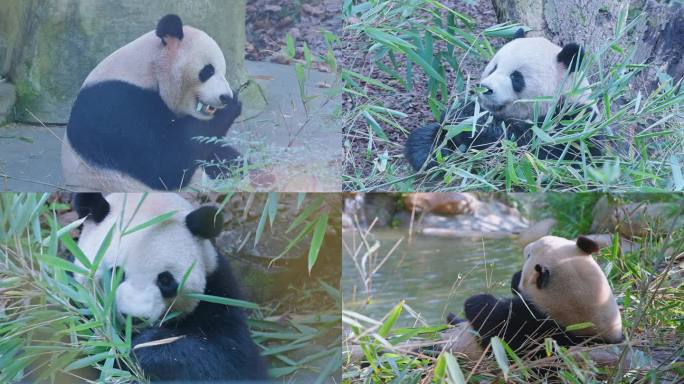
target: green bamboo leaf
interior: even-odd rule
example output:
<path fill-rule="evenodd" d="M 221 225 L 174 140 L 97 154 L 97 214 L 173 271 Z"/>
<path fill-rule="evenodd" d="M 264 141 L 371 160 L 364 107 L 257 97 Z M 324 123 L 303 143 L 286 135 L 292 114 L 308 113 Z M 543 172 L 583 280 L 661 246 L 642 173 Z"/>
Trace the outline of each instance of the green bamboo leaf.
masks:
<path fill-rule="evenodd" d="M 260 308 L 257 304 L 247 301 L 236 299 L 222 297 L 210 295 L 195 293 L 184 293 L 185 296 L 191 298 L 202 301 L 236 307 L 248 309 L 252 309 L 256 310 Z"/>
<path fill-rule="evenodd" d="M 69 234 L 64 234 L 60 239 L 62 243 L 73 256 L 77 260 L 89 271 L 92 266 L 89 260 L 80 248 Z"/>
<path fill-rule="evenodd" d="M 314 383 L 315 384 L 322 384 L 330 381 L 330 377 L 333 372 L 339 369 L 342 365 L 342 355 L 340 350 L 336 349 L 335 353 L 321 371 L 318 376 Z"/>
<path fill-rule="evenodd" d="M 510 370 L 509 362 L 503 344 L 504 342 L 497 336 L 492 338 L 490 343 L 496 360 L 497 364 L 502 371 L 505 380 L 507 381 Z"/>
<path fill-rule="evenodd" d="M 110 350 L 105 352 L 99 353 L 94 355 L 90 355 L 80 359 L 74 361 L 65 368 L 65 371 L 70 371 L 83 368 L 92 366 L 101 361 L 106 359 L 110 357 Z"/>
<path fill-rule="evenodd" d="M 368 110 L 364 110 L 362 113 L 369 125 L 379 138 L 383 140 L 389 140 L 388 136 L 386 134 L 382 128 L 372 115 Z"/>
<path fill-rule="evenodd" d="M 584 323 L 579 323 L 570 325 L 565 328 L 565 332 L 569 332 L 590 328 L 596 326 L 591 322 L 582 322 Z"/>
<path fill-rule="evenodd" d="M 327 227 L 328 221 L 328 214 L 324 212 L 318 219 L 314 228 L 309 250 L 308 257 L 308 269 L 309 273 L 310 273 L 317 260 L 325 235 Z"/>
<path fill-rule="evenodd" d="M 293 36 L 289 33 L 288 33 L 286 37 L 286 55 L 291 59 L 295 58 L 296 51 L 295 44 L 295 40 Z"/>
<path fill-rule="evenodd" d="M 176 210 L 164 213 L 136 226 L 131 229 L 127 229 L 121 236 L 125 236 L 139 231 L 149 227 L 166 221 L 172 218 L 177 212 Z"/>
<path fill-rule="evenodd" d="M 466 382 L 464 375 L 457 360 L 453 354 L 449 353 L 445 353 L 445 357 L 447 370 L 447 375 L 450 384 L 465 384 Z"/>
<path fill-rule="evenodd" d="M 189 268 L 185 271 L 179 284 L 177 288 L 177 294 L 181 293 L 186 282 L 189 276 L 189 275 L 194 268 L 196 264 L 196 261 L 193 261 L 193 262 Z"/>
<path fill-rule="evenodd" d="M 85 275 L 89 272 L 85 269 L 80 267 L 62 258 L 54 256 L 44 255 L 39 255 L 38 260 L 43 263 L 57 268 L 62 270 L 80 274 Z"/>
<path fill-rule="evenodd" d="M 404 299 L 399 304 L 394 307 L 389 313 L 387 317 L 384 321 L 381 327 L 379 328 L 378 333 L 381 337 L 386 338 L 392 328 L 401 314 L 404 304 Z"/>
<path fill-rule="evenodd" d="M 446 352 L 442 352 L 439 356 L 435 365 L 432 382 L 438 384 L 444 383 L 444 379 L 446 374 L 446 362 L 445 355 L 451 353 Z"/>
<path fill-rule="evenodd" d="M 114 224 L 110 229 L 101 244 L 92 263 L 89 273 L 91 279 L 95 274 L 105 254 L 111 243 L 116 224 Z"/>

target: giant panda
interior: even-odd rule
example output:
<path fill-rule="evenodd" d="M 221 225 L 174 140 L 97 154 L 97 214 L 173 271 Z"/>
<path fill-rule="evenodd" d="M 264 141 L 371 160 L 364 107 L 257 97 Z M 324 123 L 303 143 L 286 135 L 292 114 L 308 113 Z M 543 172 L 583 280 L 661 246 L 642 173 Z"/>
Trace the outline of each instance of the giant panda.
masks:
<path fill-rule="evenodd" d="M 94 276 L 96 280 L 114 276 L 122 276 L 115 293 L 115 303 L 118 316 L 122 318 L 129 316 L 145 324 L 137 329 L 132 339 L 132 352 L 146 376 L 155 380 L 184 382 L 191 381 L 237 380 L 241 381 L 262 380 L 267 378 L 266 367 L 257 347 L 251 339 L 244 312 L 239 308 L 188 298 L 183 293 L 197 293 L 230 298 L 241 298 L 240 290 L 226 259 L 217 252 L 210 240 L 221 232 L 223 221 L 221 214 L 214 207 L 204 206 L 194 209 L 188 201 L 173 193 L 131 194 L 117 194 L 81 193 L 74 196 L 74 206 L 80 217 L 85 218 L 78 245 L 90 262 L 94 262 L 100 248 L 107 238 L 111 239 Z M 136 231 L 131 230 L 167 212 L 175 212 L 169 219 Z M 78 275 L 77 279 L 84 283 L 87 277 Z M 178 286 L 185 277 L 181 294 Z M 178 312 L 179 316 L 171 318 L 171 312 Z"/>
<path fill-rule="evenodd" d="M 560 47 L 542 37 L 519 37 L 501 47 L 484 69 L 479 83 L 483 91 L 478 97 L 479 104 L 486 112 L 477 119 L 477 132 L 462 132 L 449 139 L 441 149 L 441 155 L 445 158 L 456 151 L 465 152 L 470 148 L 482 150 L 497 144 L 505 137 L 521 146 L 529 144 L 534 134 L 531 128 L 534 124 L 541 126 L 548 113 L 555 117 L 560 116 L 564 119 L 594 119 L 597 110 L 590 102 L 590 89 L 587 81 L 578 75 L 577 69 L 584 58 L 584 50 L 573 42 Z M 414 170 L 428 169 L 438 165 L 433 153 L 446 137 L 446 132 L 441 123 L 432 123 L 413 130 L 409 135 L 405 144 L 404 155 Z M 541 159 L 576 159 L 579 155 L 578 151 L 571 147 L 566 152 L 566 144 L 543 145 L 536 155 Z M 445 122 L 457 124 L 474 115 L 476 110 L 474 100 L 444 118 Z M 555 108 L 550 101 L 533 102 L 523 101 L 545 96 L 552 98 L 558 94 L 563 95 Z M 592 144 L 589 148 L 591 155 L 601 154 L 598 147 Z M 574 85 L 578 85 L 579 92 L 570 92 Z M 535 123 L 535 103 L 538 109 Z"/>
<path fill-rule="evenodd" d="M 183 24 L 178 15 L 167 15 L 160 20 L 155 30 L 145 34 L 114 52 L 98 64 L 86 78 L 72 108 L 62 147 L 62 166 L 66 184 L 76 190 L 115 192 L 153 190 L 177 190 L 201 179 L 200 162 L 223 163 L 223 167 L 211 166 L 205 169 L 209 177 L 216 178 L 224 167 L 234 165 L 240 154 L 232 147 L 198 142 L 195 137 L 222 137 L 242 111 L 237 92 L 232 89 L 225 77 L 226 61 L 217 43 L 205 32 Z"/>
<path fill-rule="evenodd" d="M 447 317 L 447 322 L 454 326 L 442 335 L 448 351 L 476 362 L 489 345 L 492 337 L 497 336 L 503 340 L 520 356 L 533 355 L 541 358 L 545 352 L 543 347 L 535 353 L 535 349 L 547 338 L 552 338 L 561 346 L 567 347 L 590 343 L 612 344 L 621 342 L 623 338 L 621 315 L 608 281 L 598 264 L 591 255 L 599 249 L 598 244 L 586 237 L 580 237 L 575 241 L 553 236 L 546 236 L 527 245 L 524 250 L 525 261 L 522 270 L 514 274 L 511 282 L 512 298 L 497 298 L 489 294 L 478 294 L 467 299 L 464 304 L 465 320 L 450 313 Z M 577 329 L 567 327 L 584 325 Z"/>

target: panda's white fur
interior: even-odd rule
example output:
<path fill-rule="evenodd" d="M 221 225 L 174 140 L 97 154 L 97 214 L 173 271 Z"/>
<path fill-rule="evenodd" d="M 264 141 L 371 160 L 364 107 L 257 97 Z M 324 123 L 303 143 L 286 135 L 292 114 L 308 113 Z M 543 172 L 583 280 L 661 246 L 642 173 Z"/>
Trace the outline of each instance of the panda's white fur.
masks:
<path fill-rule="evenodd" d="M 217 238 L 223 227 L 223 216 L 218 208 L 206 205 L 196 208 L 179 195 L 169 193 L 135 194 L 111 194 L 105 197 L 98 193 L 76 194 L 72 202 L 79 216 L 85 219 L 78 246 L 92 263 L 111 229 L 111 241 L 96 272 L 94 282 L 83 276 L 77 277 L 87 290 L 97 282 L 106 287 L 110 281 L 102 278 L 108 276 L 120 277 L 115 293 L 116 314 L 122 318 L 143 319 L 142 323 L 136 322 L 131 335 L 131 352 L 145 376 L 156 382 L 242 382 L 268 379 L 268 372 L 259 348 L 251 338 L 245 311 L 241 308 L 207 300 L 197 301 L 188 293 L 195 293 L 230 299 L 242 299 L 240 286 L 233 274 L 227 258 L 219 254 L 209 239 Z M 163 220 L 149 221 L 170 212 Z"/>
<path fill-rule="evenodd" d="M 220 108 L 222 104 L 220 96 L 225 94 L 233 96 L 231 86 L 225 77 L 226 69 L 226 62 L 221 50 L 216 41 L 203 31 L 187 25 L 183 27 L 183 40 L 167 39 L 166 45 L 162 45 L 155 31 L 151 31 L 118 49 L 99 63 L 86 78 L 82 86 L 84 88 L 91 84 L 111 80 L 124 81 L 145 89 L 158 89 L 162 98 L 170 109 L 177 113 L 191 115 L 202 120 L 209 120 L 211 116 L 197 111 L 197 101 Z M 203 83 L 199 81 L 197 75 L 206 64 L 212 64 L 216 74 Z"/>
<path fill-rule="evenodd" d="M 173 301 L 173 310 L 182 313 L 191 313 L 197 305 L 197 301 L 181 295 L 170 300 L 164 299 L 156 283 L 156 275 L 168 271 L 180 282 L 185 273 L 193 266 L 188 276 L 183 289 L 187 292 L 204 293 L 206 277 L 217 268 L 217 254 L 210 241 L 193 235 L 186 226 L 185 217 L 194 209 L 191 204 L 178 195 L 170 193 L 157 193 L 145 195 L 136 193 L 131 194 L 109 194 L 106 199 L 110 206 L 110 212 L 102 222 L 97 223 L 92 220 L 85 220 L 78 245 L 90 261 L 94 260 L 103 240 L 113 227 L 112 240 L 95 275 L 97 279 L 101 278 L 104 271 L 116 266 L 123 267 L 125 278 L 118 287 L 116 294 L 117 309 L 121 315 L 129 315 L 153 322 L 160 319 Z M 125 232 L 156 217 L 175 210 L 174 215 L 168 220 L 129 234 Z M 79 275 L 81 282 L 85 281 L 86 277 Z"/>
<path fill-rule="evenodd" d="M 500 48 L 482 72 L 480 85 L 493 91 L 489 94 L 483 93 L 479 95 L 480 104 L 499 119 L 531 119 L 534 114 L 534 102 L 516 102 L 525 99 L 533 99 L 537 97 L 553 97 L 559 94 L 568 96 L 566 100 L 583 104 L 587 104 L 590 93 L 589 85 L 586 79 L 578 76 L 577 71 L 568 72 L 568 68 L 562 63 L 557 60 L 562 48 L 543 37 L 515 38 Z M 525 86 L 521 92 L 514 92 L 510 75 L 515 71 L 519 71 L 524 77 Z M 549 109 L 550 102 L 540 102 L 539 115 L 543 117 Z M 578 80 L 580 91 L 576 96 L 568 93 Z"/>
<path fill-rule="evenodd" d="M 621 315 L 607 279 L 591 254 L 579 248 L 575 241 L 553 236 L 546 236 L 526 246 L 524 250 L 525 260 L 517 290 L 526 301 L 543 311 L 562 328 L 583 323 L 591 322 L 595 325 L 570 332 L 575 335 L 590 337 L 598 337 L 608 343 L 618 343 L 623 340 Z M 478 360 L 485 352 L 472 325 L 468 320 L 463 319 L 441 334 L 445 350 L 472 361 Z M 540 274 L 535 269 L 535 265 L 542 265 L 551 273 L 547 285 L 541 289 L 536 286 Z M 513 330 L 518 333 L 523 330 Z"/>
<path fill-rule="evenodd" d="M 518 290 L 563 326 L 591 322 L 594 326 L 576 330 L 575 334 L 586 336 L 598 336 L 610 343 L 619 343 L 623 337 L 621 316 L 616 301 L 609 283 L 601 268 L 591 255 L 579 249 L 575 241 L 555 236 L 545 236 L 540 239 L 527 245 L 523 251 L 526 258 Z M 539 289 L 535 283 L 537 275 L 533 267 L 538 264 L 545 266 L 554 275 L 563 277 L 559 279 L 551 278 L 543 289 Z"/>
<path fill-rule="evenodd" d="M 414 170 L 418 171 L 438 166 L 434 152 L 442 142 L 446 144 L 440 148 L 441 156 L 445 158 L 456 152 L 461 153 L 469 149 L 484 150 L 491 146 L 498 145 L 503 138 L 516 142 L 519 147 L 528 145 L 534 137 L 532 129 L 534 125 L 540 126 L 549 112 L 564 114 L 566 119 L 573 119 L 580 114 L 594 119 L 599 111 L 591 101 L 591 91 L 589 83 L 579 68 L 584 56 L 584 50 L 573 42 L 561 47 L 542 37 L 519 37 L 509 42 L 499 49 L 483 70 L 479 84 L 483 91 L 478 96 L 479 105 L 488 112 L 475 117 L 476 104 L 474 100 L 453 111 L 440 122 L 435 122 L 413 129 L 405 142 L 404 155 Z M 564 144 L 544 145 L 536 155 L 541 159 L 577 159 L 578 153 Z M 476 132 L 463 132 L 447 138 L 447 130 L 443 128 L 445 123 L 456 124 L 471 116 L 476 118 Z M 601 152 L 590 145 L 589 152 L 597 155 Z M 553 104 L 558 95 L 558 103 Z"/>

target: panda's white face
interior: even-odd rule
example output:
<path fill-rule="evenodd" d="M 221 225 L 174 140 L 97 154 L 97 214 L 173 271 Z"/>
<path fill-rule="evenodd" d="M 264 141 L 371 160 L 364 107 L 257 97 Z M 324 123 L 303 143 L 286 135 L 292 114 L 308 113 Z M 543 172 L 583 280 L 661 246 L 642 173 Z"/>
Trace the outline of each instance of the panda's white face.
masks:
<path fill-rule="evenodd" d="M 186 114 L 202 120 L 210 120 L 218 109 L 224 108 L 233 101 L 234 94 L 229 83 L 225 78 L 226 64 L 222 51 L 216 42 L 203 31 L 187 26 L 183 26 L 184 36 L 182 40 L 172 39 L 167 39 L 167 43 L 162 49 L 162 55 L 157 64 L 159 68 L 155 70 L 159 75 L 158 82 L 161 96 L 170 108 L 179 114 Z"/>
<path fill-rule="evenodd" d="M 525 261 L 518 289 L 520 293 L 564 327 L 589 322 L 595 325 L 574 332 L 579 335 L 590 336 L 599 336 L 608 342 L 617 343 L 623 339 L 621 317 L 616 301 L 606 277 L 599 266 L 590 254 L 580 249 L 575 241 L 553 236 L 546 236 L 528 245 L 524 248 Z"/>
<path fill-rule="evenodd" d="M 515 102 L 522 99 L 532 99 L 542 96 L 555 96 L 561 87 L 561 93 L 566 92 L 572 85 L 574 73 L 568 75 L 566 66 L 558 61 L 558 55 L 562 48 L 544 38 L 533 37 L 515 39 L 506 44 L 498 51 L 482 73 L 480 84 L 485 90 L 479 96 L 479 103 L 499 119 L 516 119 L 525 120 L 534 117 L 534 102 Z M 540 102 L 539 116 L 543 117 L 550 107 L 549 102 Z M 586 80 L 581 85 L 588 87 Z M 587 97 L 583 94 L 580 98 Z M 569 98 L 573 101 L 577 98 Z"/>
<path fill-rule="evenodd" d="M 183 314 L 191 313 L 197 305 L 197 301 L 177 294 L 178 287 L 187 271 L 192 267 L 183 286 L 183 292 L 203 293 L 206 285 L 206 276 L 217 268 L 216 250 L 208 240 L 196 237 L 188 229 L 185 223 L 185 217 L 193 209 L 189 203 L 177 195 L 169 193 L 154 193 L 148 195 L 134 216 L 135 210 L 143 196 L 139 194 L 111 194 L 106 198 L 110 206 L 109 214 L 99 223 L 89 219 L 85 221 L 78 244 L 90 261 L 94 260 L 101 245 L 110 229 L 114 227 L 113 238 L 95 275 L 98 280 L 116 267 L 123 269 L 124 276 L 116 292 L 116 305 L 119 314 L 147 320 L 153 322 L 162 318 L 173 303 L 171 310 Z M 122 235 L 128 230 L 170 211 L 177 211 L 170 219 L 135 232 Z M 79 275 L 80 282 L 84 283 L 84 277 Z"/>

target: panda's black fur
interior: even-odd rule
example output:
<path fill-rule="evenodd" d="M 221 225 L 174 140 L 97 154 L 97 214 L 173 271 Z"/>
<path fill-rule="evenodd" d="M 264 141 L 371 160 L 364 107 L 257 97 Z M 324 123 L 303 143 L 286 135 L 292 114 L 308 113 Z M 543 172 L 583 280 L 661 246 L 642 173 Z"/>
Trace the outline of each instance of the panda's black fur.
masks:
<path fill-rule="evenodd" d="M 67 135 L 72 147 L 85 159 L 104 168 L 124 172 L 155 190 L 175 190 L 187 186 L 200 161 L 233 161 L 241 155 L 233 148 L 214 143 L 203 143 L 193 138 L 198 136 L 223 137 L 241 112 L 241 104 L 237 99 L 237 92 L 230 105 L 217 111 L 211 120 L 205 121 L 189 116 L 176 116 L 167 106 L 156 91 L 148 90 L 120 81 L 107 81 L 84 88 L 79 94 L 72 109 Z M 205 167 L 208 176 L 215 177 L 220 173 L 220 166 Z"/>
<path fill-rule="evenodd" d="M 198 380 L 206 381 L 215 380 L 267 380 L 265 364 L 252 340 L 247 326 L 244 312 L 239 308 L 201 301 L 192 314 L 159 327 L 148 328 L 133 337 L 132 345 L 179 336 L 183 337 L 169 344 L 142 348 L 134 350 L 135 357 L 146 374 L 156 380 L 169 381 Z M 218 269 L 208 277 L 205 294 L 229 298 L 241 298 L 240 291 L 229 265 L 224 257 L 219 257 Z"/>
<path fill-rule="evenodd" d="M 546 338 L 552 338 L 561 346 L 567 347 L 589 342 L 589 339 L 569 334 L 530 301 L 525 301 L 517 292 L 522 272 L 520 271 L 514 274 L 511 282 L 512 298 L 497 298 L 490 294 L 479 294 L 469 297 L 464 304 L 465 319 L 458 318 L 452 313 L 447 314 L 447 323 L 453 325 L 458 324 L 467 320 L 475 331 L 479 334 L 478 341 L 483 350 L 489 345 L 492 337 L 497 336 L 503 340 L 518 354 L 530 351 Z M 536 357 L 541 357 L 546 353 L 543 349 L 536 353 Z M 539 279 L 538 284 L 544 284 L 543 279 Z"/>
<path fill-rule="evenodd" d="M 535 136 L 531 128 L 534 124 L 528 121 L 523 121 L 515 119 L 499 119 L 492 116 L 492 121 L 487 121 L 490 116 L 486 115 L 480 117 L 477 122 L 477 132 L 474 136 L 469 132 L 462 132 L 449 139 L 441 149 L 441 157 L 445 158 L 455 153 L 465 152 L 469 149 L 482 150 L 500 145 L 502 139 L 514 141 L 517 146 L 529 145 Z M 414 170 L 419 171 L 427 161 L 426 170 L 438 165 L 435 158 L 428 160 L 435 150 L 446 138 L 447 131 L 442 128 L 442 123 L 434 122 L 413 130 L 409 135 L 404 150 L 404 155 Z M 580 154 L 576 149 L 565 144 L 558 144 L 554 145 L 541 145 L 536 155 L 540 160 L 555 159 L 575 160 L 579 158 Z M 458 116 L 454 121 L 460 121 L 475 114 L 475 102 L 470 102 L 457 111 Z M 562 116 L 564 120 L 571 120 L 580 113 L 569 113 Z M 589 150 L 592 155 L 600 155 L 598 147 L 590 146 Z M 541 116 L 536 126 L 541 126 L 545 116 Z M 558 103 L 562 105 L 562 101 Z"/>
<path fill-rule="evenodd" d="M 160 325 L 137 330 L 132 339 L 133 352 L 145 375 L 155 381 L 245 381 L 266 380 L 268 376 L 265 363 L 252 339 L 248 328 L 244 311 L 237 307 L 201 301 L 192 313 L 166 321 Z M 204 294 L 241 300 L 242 296 L 238 283 L 226 258 L 218 254 L 218 261 L 216 270 L 207 276 Z M 193 235 L 206 239 L 215 237 L 221 232 L 223 219 L 214 207 L 203 206 L 188 214 L 185 223 L 188 229 Z M 81 218 L 89 215 L 89 219 L 100 221 L 110 213 L 110 206 L 100 193 L 79 193 L 74 198 L 74 207 Z M 165 344 L 135 348 L 140 344 L 174 337 L 180 337 L 175 341 Z"/>

